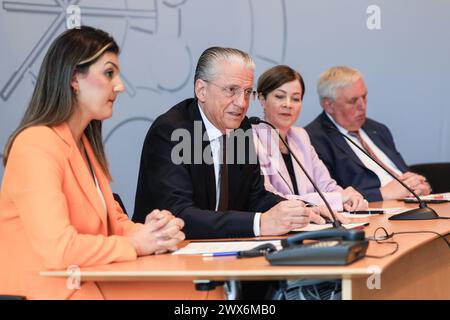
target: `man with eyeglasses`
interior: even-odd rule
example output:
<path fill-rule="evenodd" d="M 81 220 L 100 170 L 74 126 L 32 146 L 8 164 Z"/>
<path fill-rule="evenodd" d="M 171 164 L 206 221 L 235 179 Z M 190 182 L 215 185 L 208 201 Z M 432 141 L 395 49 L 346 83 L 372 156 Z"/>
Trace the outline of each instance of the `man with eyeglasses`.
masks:
<path fill-rule="evenodd" d="M 335 128 L 358 144 L 369 154 L 380 162 L 392 173 L 412 188 L 419 195 L 427 195 L 432 191 L 424 176 L 408 171 L 408 167 L 396 147 L 390 130 L 384 125 L 366 117 L 367 89 L 362 75 L 358 70 L 344 66 L 335 66 L 321 74 L 317 87 L 320 103 L 324 110 L 317 118 L 305 127 L 318 154 L 327 167 L 331 175 L 341 187 L 352 186 L 364 196 L 368 201 L 378 201 L 396 199 L 410 196 L 408 191 L 364 154 L 330 127 Z"/>
<path fill-rule="evenodd" d="M 287 200 L 265 190 L 252 139 L 251 126 L 245 116 L 253 93 L 254 62 L 248 54 L 237 49 L 230 48 L 212 47 L 204 51 L 200 57 L 196 69 L 194 83 L 195 99 L 184 100 L 156 119 L 147 133 L 142 152 L 133 220 L 143 222 L 146 214 L 154 208 L 168 209 L 185 222 L 184 230 L 187 239 L 241 237 L 250 237 L 264 235 L 279 235 L 304 226 L 310 221 L 322 219 L 315 213 L 317 209 L 306 208 L 303 202 L 295 200 Z"/>

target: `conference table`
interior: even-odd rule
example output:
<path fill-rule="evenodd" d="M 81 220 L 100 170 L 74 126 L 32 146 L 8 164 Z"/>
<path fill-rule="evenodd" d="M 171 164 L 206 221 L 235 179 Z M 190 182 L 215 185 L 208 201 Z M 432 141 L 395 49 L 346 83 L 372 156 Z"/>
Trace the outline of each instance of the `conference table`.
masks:
<path fill-rule="evenodd" d="M 342 279 L 342 299 L 450 299 L 450 249 L 443 239 L 432 233 L 396 234 L 390 241 L 398 242 L 398 249 L 394 254 L 388 255 L 394 251 L 396 245 L 392 243 L 369 241 L 367 256 L 386 256 L 382 258 L 364 258 L 346 266 L 271 266 L 264 257 L 238 259 L 234 256 L 224 257 L 204 257 L 200 255 L 178 255 L 166 254 L 141 257 L 133 261 L 81 268 L 79 273 L 81 281 L 177 281 L 184 280 L 196 282 L 208 281 L 253 280 L 334 279 Z M 384 227 L 389 233 L 425 231 L 437 232 L 450 240 L 450 220 L 439 219 L 435 220 L 399 221 L 388 220 L 389 214 L 376 214 L 366 218 L 359 218 L 370 223 L 365 229 L 366 237 L 371 236 L 378 227 Z M 414 207 L 418 205 L 405 203 L 398 201 L 385 201 L 370 203 L 371 208 Z M 450 203 L 430 204 L 441 217 L 450 217 Z M 42 271 L 40 276 L 51 277 L 69 277 L 71 272 L 65 270 L 59 271 Z"/>

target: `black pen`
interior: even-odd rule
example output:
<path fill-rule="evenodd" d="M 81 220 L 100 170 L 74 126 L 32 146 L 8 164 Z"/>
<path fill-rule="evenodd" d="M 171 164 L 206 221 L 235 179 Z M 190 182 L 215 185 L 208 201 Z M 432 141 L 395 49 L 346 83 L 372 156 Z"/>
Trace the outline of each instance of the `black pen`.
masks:
<path fill-rule="evenodd" d="M 237 254 L 237 258 L 248 258 L 255 257 L 264 256 L 267 254 L 266 250 L 247 250 L 245 251 L 239 251 Z"/>
<path fill-rule="evenodd" d="M 252 249 L 243 251 L 239 251 L 237 254 L 237 258 L 248 258 L 255 257 L 264 256 L 274 251 L 276 251 L 276 247 L 272 244 L 270 243 L 266 243 L 261 245 L 260 245 Z"/>

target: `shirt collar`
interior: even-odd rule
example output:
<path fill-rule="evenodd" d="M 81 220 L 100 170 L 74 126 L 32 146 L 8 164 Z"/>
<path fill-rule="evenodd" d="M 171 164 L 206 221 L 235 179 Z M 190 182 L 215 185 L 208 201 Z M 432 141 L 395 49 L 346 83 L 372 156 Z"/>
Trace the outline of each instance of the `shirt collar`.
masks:
<path fill-rule="evenodd" d="M 204 124 L 210 141 L 212 141 L 222 136 L 223 135 L 221 131 L 214 126 L 209 120 L 204 113 L 201 106 L 199 104 L 198 106 L 202 119 L 202 120 Z"/>
<path fill-rule="evenodd" d="M 340 132 L 346 135 L 348 135 L 348 133 L 349 131 L 343 127 L 338 124 L 329 113 L 325 112 L 325 113 L 333 124 L 337 127 Z"/>

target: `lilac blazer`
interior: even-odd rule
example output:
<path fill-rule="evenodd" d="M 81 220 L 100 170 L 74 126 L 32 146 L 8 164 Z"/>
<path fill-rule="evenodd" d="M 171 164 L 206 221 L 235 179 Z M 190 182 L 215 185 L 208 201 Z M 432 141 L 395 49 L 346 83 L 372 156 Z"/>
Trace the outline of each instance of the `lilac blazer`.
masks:
<path fill-rule="evenodd" d="M 299 199 L 319 205 L 324 203 L 299 166 L 293 158 L 292 159 L 299 195 L 294 195 L 293 186 L 291 179 L 286 166 L 279 149 L 279 139 L 277 133 L 266 124 L 252 125 L 256 152 L 257 152 L 265 182 L 265 186 L 267 190 L 290 199 Z M 297 127 L 293 127 L 288 131 L 287 138 L 290 147 L 308 173 L 322 192 L 331 206 L 333 210 L 340 211 L 343 209 L 341 193 L 343 190 L 330 175 L 327 168 L 320 159 L 310 141 L 308 134 L 303 128 Z"/>

